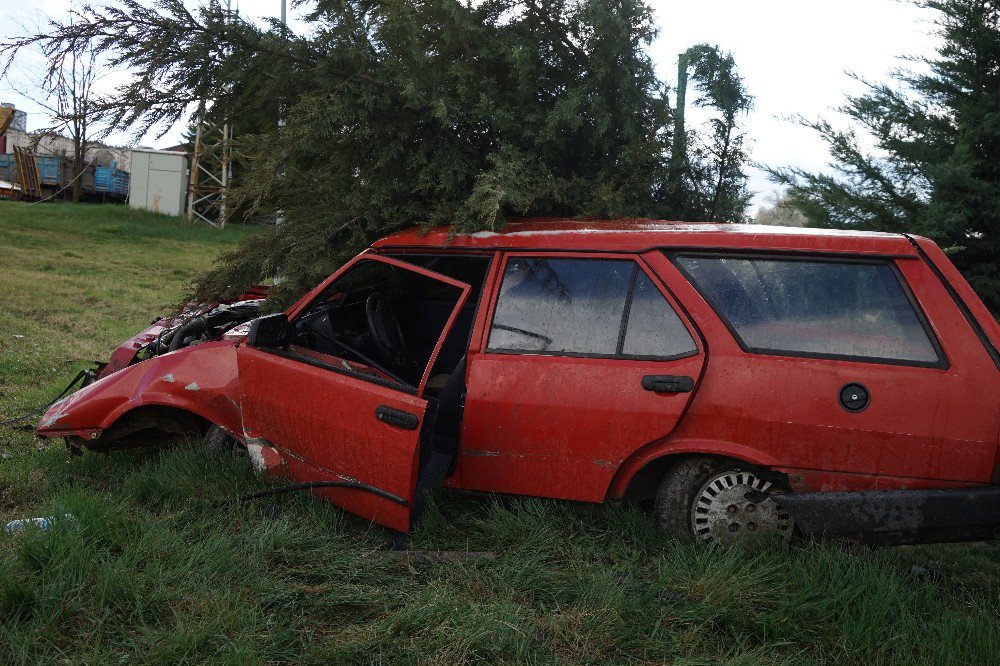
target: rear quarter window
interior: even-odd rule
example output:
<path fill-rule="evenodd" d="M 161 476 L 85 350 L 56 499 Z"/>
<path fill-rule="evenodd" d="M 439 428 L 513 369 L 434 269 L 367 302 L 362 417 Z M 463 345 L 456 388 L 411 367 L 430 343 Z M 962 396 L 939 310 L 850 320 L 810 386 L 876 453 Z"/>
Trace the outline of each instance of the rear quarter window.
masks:
<path fill-rule="evenodd" d="M 934 366 L 943 365 L 943 356 L 925 321 L 891 262 L 874 262 L 720 256 L 676 255 L 674 260 L 735 334 L 744 349 L 755 352 Z"/>

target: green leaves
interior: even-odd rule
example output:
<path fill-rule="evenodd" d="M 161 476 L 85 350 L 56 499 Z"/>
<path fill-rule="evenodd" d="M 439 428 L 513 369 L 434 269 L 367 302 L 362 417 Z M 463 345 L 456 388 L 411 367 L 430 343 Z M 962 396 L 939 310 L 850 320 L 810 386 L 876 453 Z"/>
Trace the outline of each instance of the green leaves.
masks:
<path fill-rule="evenodd" d="M 237 185 L 226 204 L 230 218 L 273 221 L 281 210 L 283 225 L 230 253 L 198 285 L 199 298 L 232 294 L 279 271 L 284 279 L 271 296 L 277 305 L 295 298 L 343 260 L 376 238 L 404 227 L 448 225 L 458 232 L 500 228 L 508 216 L 644 216 L 680 219 L 743 219 L 748 202 L 743 171 L 746 158 L 737 124 L 750 103 L 731 57 L 707 45 L 696 48 L 695 77 L 704 104 L 718 110 L 719 121 L 707 128 L 704 142 L 691 133 L 691 166 L 665 197 L 674 116 L 646 49 L 657 32 L 644 0 L 318 0 L 308 18 L 309 30 L 298 37 L 274 23 L 263 29 L 226 14 L 216 0 L 190 14 L 181 0 L 159 0 L 149 8 L 139 0 L 123 0 L 120 5 L 84 9 L 74 23 L 0 47 L 0 57 L 37 42 L 57 55 L 75 40 L 91 41 L 138 77 L 104 100 L 118 129 L 133 127 L 138 133 L 182 119 L 199 99 L 212 99 L 211 114 L 236 126 Z M 278 129 L 279 108 L 287 123 Z"/>
<path fill-rule="evenodd" d="M 1000 310 L 1000 272 L 995 268 L 1000 254 L 1000 225 L 996 222 L 1000 203 L 1000 67 L 1000 6 L 979 0 L 928 0 L 915 3 L 936 12 L 936 26 L 941 45 L 935 57 L 910 59 L 920 66 L 913 71 L 894 71 L 890 83 L 864 82 L 868 90 L 861 96 L 848 98 L 839 111 L 868 135 L 863 140 L 824 121 L 798 120 L 819 133 L 830 149 L 832 173 L 817 174 L 789 167 L 769 169 L 773 181 L 788 186 L 790 200 L 817 226 L 850 227 L 926 235 L 948 249 L 954 262 L 994 311 Z"/>

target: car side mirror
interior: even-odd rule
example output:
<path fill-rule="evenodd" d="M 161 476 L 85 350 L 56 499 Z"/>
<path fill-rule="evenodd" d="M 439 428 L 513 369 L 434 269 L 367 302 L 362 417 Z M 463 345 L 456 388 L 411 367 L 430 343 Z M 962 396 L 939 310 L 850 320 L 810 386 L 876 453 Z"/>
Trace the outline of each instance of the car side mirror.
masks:
<path fill-rule="evenodd" d="M 280 312 L 259 318 L 251 322 L 248 334 L 247 341 L 248 346 L 256 348 L 271 348 L 284 346 L 288 342 L 290 327 L 286 313 Z"/>

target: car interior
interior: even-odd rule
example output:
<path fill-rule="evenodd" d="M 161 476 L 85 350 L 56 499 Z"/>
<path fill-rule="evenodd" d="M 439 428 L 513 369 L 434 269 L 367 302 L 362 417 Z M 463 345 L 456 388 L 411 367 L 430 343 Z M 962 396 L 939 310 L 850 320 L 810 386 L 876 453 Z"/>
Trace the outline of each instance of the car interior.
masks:
<path fill-rule="evenodd" d="M 460 296 L 460 289 L 399 267 L 376 261 L 362 261 L 329 287 L 294 322 L 294 345 L 346 361 L 352 370 L 378 374 L 411 388 L 417 387 L 445 325 Z M 432 370 L 426 393 L 432 395 L 438 393 L 465 355 L 480 294 L 489 265 L 488 256 L 430 255 L 402 255 L 393 257 L 470 284 L 472 289 L 444 343 Z"/>
<path fill-rule="evenodd" d="M 323 292 L 295 321 L 292 345 L 330 356 L 347 370 L 377 377 L 416 389 L 438 341 L 461 294 L 458 288 L 400 267 L 376 261 L 361 261 Z M 453 469 L 457 455 L 465 389 L 466 355 L 477 308 L 492 257 L 484 255 L 399 254 L 391 257 L 472 285 L 471 291 L 446 338 L 432 368 L 425 390 L 431 427 L 424 429 L 417 497 L 423 499 L 426 490 L 436 488 Z"/>

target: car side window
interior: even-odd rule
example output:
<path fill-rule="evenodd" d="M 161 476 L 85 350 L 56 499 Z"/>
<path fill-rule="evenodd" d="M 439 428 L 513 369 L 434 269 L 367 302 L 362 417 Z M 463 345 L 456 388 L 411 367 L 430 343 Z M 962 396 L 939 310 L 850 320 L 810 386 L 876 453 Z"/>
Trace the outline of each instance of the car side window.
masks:
<path fill-rule="evenodd" d="M 817 259 L 784 259 L 729 256 L 691 256 L 677 255 L 675 261 L 734 332 L 744 349 L 755 352 L 937 366 L 943 363 L 943 357 L 924 320 L 890 262 L 877 261 L 848 261 Z"/>
<path fill-rule="evenodd" d="M 692 338 L 675 312 L 646 275 L 633 260 L 532 257 L 514 257 L 507 261 L 487 346 L 492 350 L 609 357 L 640 357 L 671 358 L 696 353 L 697 349 Z"/>
<path fill-rule="evenodd" d="M 507 261 L 489 340 L 490 349 L 605 355 L 615 354 L 634 263 L 626 260 L 554 259 L 539 257 L 516 257 Z"/>
<path fill-rule="evenodd" d="M 621 353 L 627 356 L 673 358 L 695 354 L 697 350 L 695 342 L 674 310 L 643 270 L 637 270 L 636 279 L 628 315 L 628 321 Z"/>

